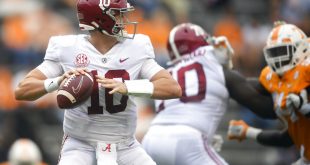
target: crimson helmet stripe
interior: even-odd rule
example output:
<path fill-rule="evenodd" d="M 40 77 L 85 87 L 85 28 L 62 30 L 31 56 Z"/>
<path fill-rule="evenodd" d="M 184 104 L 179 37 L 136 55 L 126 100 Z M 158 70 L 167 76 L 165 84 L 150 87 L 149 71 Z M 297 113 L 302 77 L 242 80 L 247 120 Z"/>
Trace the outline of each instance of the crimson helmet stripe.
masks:
<path fill-rule="evenodd" d="M 176 33 L 179 28 L 177 28 L 180 26 L 178 26 L 174 28 L 173 28 L 170 33 L 169 36 L 169 40 L 171 47 L 171 48 L 173 52 L 176 57 L 176 59 L 179 59 L 181 57 L 179 52 L 177 48 L 175 43 L 175 39 Z"/>

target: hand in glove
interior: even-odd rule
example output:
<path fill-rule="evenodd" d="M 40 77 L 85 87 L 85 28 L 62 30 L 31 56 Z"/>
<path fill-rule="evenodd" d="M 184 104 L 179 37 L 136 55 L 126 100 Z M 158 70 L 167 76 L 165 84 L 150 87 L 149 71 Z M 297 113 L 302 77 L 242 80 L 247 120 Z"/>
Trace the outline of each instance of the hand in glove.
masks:
<path fill-rule="evenodd" d="M 308 103 L 308 99 L 307 90 L 303 89 L 304 90 L 301 90 L 300 94 L 290 93 L 286 98 L 286 105 L 287 107 L 292 106 L 298 111 L 302 114 L 308 117 L 310 117 L 310 104 Z"/>
<path fill-rule="evenodd" d="M 223 140 L 222 136 L 220 135 L 216 135 L 218 134 L 214 135 L 212 141 L 212 145 L 215 150 L 215 151 L 220 152 L 224 141 Z"/>
<path fill-rule="evenodd" d="M 234 53 L 234 51 L 230 44 L 228 40 L 225 36 L 221 36 L 217 37 L 212 37 L 211 42 L 214 47 L 215 56 L 219 62 L 221 64 L 226 67 L 230 69 L 232 69 L 233 66 L 232 61 L 232 57 Z"/>
<path fill-rule="evenodd" d="M 257 135 L 263 130 L 251 127 L 242 120 L 231 120 L 229 124 L 228 135 L 228 139 L 233 140 L 233 139 L 237 139 L 237 140 L 241 141 L 248 138 L 255 139 L 256 139 Z"/>

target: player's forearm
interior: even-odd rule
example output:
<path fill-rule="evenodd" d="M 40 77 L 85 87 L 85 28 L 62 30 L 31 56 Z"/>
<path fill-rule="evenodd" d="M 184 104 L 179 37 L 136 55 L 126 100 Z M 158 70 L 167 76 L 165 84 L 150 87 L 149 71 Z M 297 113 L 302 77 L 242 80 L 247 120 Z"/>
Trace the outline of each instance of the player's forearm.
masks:
<path fill-rule="evenodd" d="M 166 78 L 161 78 L 152 82 L 154 86 L 154 90 L 151 98 L 156 99 L 169 99 L 178 98 L 182 96 L 182 91 L 179 85 L 174 79 Z"/>
<path fill-rule="evenodd" d="M 20 100 L 31 101 L 35 100 L 47 93 L 47 92 L 44 87 L 44 80 L 39 80 L 32 78 L 27 78 L 20 82 L 18 86 L 15 90 L 15 96 L 16 100 Z"/>
<path fill-rule="evenodd" d="M 260 144 L 268 146 L 283 147 L 289 147 L 293 145 L 293 143 L 288 133 L 287 132 L 273 131 L 261 131 L 257 136 L 257 140 Z"/>
<path fill-rule="evenodd" d="M 273 105 L 273 101 L 271 97 L 267 97 L 262 96 L 258 97 L 255 98 L 249 100 L 251 101 L 245 103 L 244 105 L 250 109 L 253 112 L 257 115 L 263 118 L 274 119 L 276 119 L 277 118 L 275 112 L 274 114 Z"/>
<path fill-rule="evenodd" d="M 257 115 L 264 118 L 272 118 L 272 119 L 276 118 L 276 116 L 273 110 L 273 101 L 271 95 L 266 95 L 262 94 L 249 83 L 247 81 L 242 75 L 234 71 L 226 70 L 224 70 L 226 81 L 226 85 L 229 91 L 230 97 L 237 101 L 240 104 L 246 107 L 256 114 Z"/>

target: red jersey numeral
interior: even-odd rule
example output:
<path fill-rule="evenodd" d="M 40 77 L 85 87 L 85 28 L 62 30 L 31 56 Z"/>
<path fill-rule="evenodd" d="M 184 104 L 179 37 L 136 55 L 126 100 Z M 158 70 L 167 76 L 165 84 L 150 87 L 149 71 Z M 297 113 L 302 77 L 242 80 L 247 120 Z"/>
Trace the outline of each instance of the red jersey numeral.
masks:
<path fill-rule="evenodd" d="M 201 101 L 205 98 L 207 90 L 207 81 L 205 73 L 201 64 L 196 62 L 190 65 L 180 68 L 177 72 L 177 80 L 179 84 L 182 89 L 182 96 L 180 99 L 180 101 L 185 103 L 190 102 L 196 102 Z M 196 72 L 198 81 L 198 92 L 196 95 L 188 96 L 186 92 L 186 82 L 185 80 L 189 78 L 187 77 L 186 76 L 186 72 L 193 71 L 193 70 Z M 158 109 L 157 113 L 158 112 L 162 111 L 165 107 L 165 103 L 163 100 L 159 105 Z"/>

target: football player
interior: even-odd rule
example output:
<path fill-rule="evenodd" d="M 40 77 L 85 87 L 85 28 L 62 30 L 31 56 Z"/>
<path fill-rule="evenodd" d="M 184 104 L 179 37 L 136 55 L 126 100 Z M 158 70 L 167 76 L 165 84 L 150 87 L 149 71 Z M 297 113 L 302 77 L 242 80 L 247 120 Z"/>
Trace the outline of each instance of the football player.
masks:
<path fill-rule="evenodd" d="M 177 98 L 181 96 L 181 88 L 168 72 L 157 64 L 154 59 L 154 51 L 148 36 L 140 34 L 127 34 L 126 25 L 136 27 L 137 23 L 129 20 L 125 15 L 134 9 L 126 0 L 77 0 L 77 13 L 81 30 L 89 31 L 89 35 L 79 35 L 55 36 L 50 39 L 43 63 L 29 73 L 19 84 L 15 91 L 16 99 L 21 100 L 34 100 L 59 88 L 59 84 L 67 77 L 72 74 L 78 75 L 90 71 L 96 78 L 91 96 L 88 100 L 78 107 L 66 110 L 63 123 L 64 133 L 63 145 L 59 158 L 59 165 L 66 165 L 70 164 L 79 165 L 107 165 L 123 165 L 136 164 L 151 165 L 156 164 L 146 153 L 134 137 L 136 125 L 136 106 L 132 96 L 148 97 L 159 99 L 166 99 Z"/>
<path fill-rule="evenodd" d="M 227 164 L 214 150 L 212 143 L 213 137 L 222 118 L 226 111 L 228 102 L 230 97 L 249 108 L 254 112 L 259 115 L 266 118 L 277 118 L 273 110 L 273 102 L 270 94 L 260 94 L 244 77 L 229 69 L 232 67 L 231 58 L 233 51 L 228 41 L 225 36 L 216 37 L 212 37 L 199 26 L 191 23 L 187 23 L 178 25 L 172 29 L 169 36 L 168 47 L 171 67 L 168 69 L 173 76 L 179 83 L 182 89 L 182 97 L 179 99 L 165 100 L 157 100 L 156 102 L 158 113 L 142 142 L 143 146 L 148 153 L 155 161 L 158 165 L 197 165 L 206 164 L 210 165 L 217 164 Z"/>
<path fill-rule="evenodd" d="M 277 22 L 271 32 L 270 32 L 264 52 L 265 59 L 268 64 L 262 71 L 257 84 L 259 87 L 272 95 L 274 102 L 274 110 L 280 120 L 284 125 L 284 129 L 280 131 L 263 131 L 260 129 L 250 127 L 242 121 L 231 121 L 229 126 L 228 135 L 229 139 L 234 139 L 243 140 L 247 138 L 253 139 L 264 145 L 277 146 L 290 146 L 294 144 L 300 151 L 301 157 L 298 163 L 303 164 L 310 164 L 310 132 L 307 130 L 310 125 L 310 105 L 308 102 L 308 94 L 310 91 L 310 61 L 308 57 L 310 53 L 309 48 L 309 44 L 307 41 L 307 37 L 303 31 L 294 25 L 281 22 Z"/>

